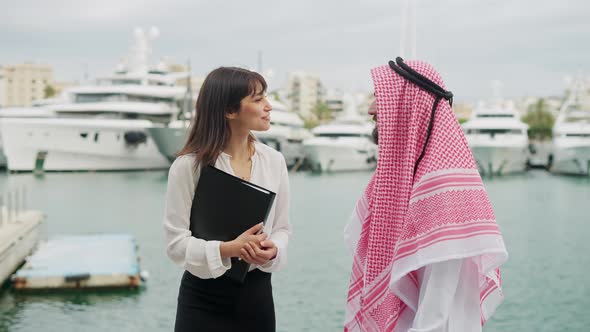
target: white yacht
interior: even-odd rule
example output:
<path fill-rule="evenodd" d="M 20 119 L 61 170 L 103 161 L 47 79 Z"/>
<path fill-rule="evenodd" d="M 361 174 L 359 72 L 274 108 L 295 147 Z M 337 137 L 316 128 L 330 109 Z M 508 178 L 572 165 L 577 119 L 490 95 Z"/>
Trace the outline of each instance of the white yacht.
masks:
<path fill-rule="evenodd" d="M 6 157 L 8 169 L 12 171 L 31 171 L 37 169 L 52 171 L 91 170 L 130 170 L 167 168 L 170 162 L 161 154 L 146 130 L 155 125 L 164 125 L 177 118 L 185 93 L 186 88 L 175 85 L 176 81 L 188 73 L 167 73 L 162 63 L 155 70 L 148 70 L 145 61 L 149 52 L 148 37 L 140 30 L 136 30 L 136 51 L 134 63 L 128 66 L 120 66 L 114 75 L 100 79 L 93 85 L 76 87 L 65 90 L 61 99 L 41 106 L 45 110 L 55 113 L 55 117 L 41 118 L 0 118 L 0 133 L 2 133 L 4 153 Z"/>
<path fill-rule="evenodd" d="M 580 96 L 573 94 L 562 106 L 553 129 L 553 155 L 551 163 L 551 171 L 558 173 L 590 176 L 590 96 Z"/>
<path fill-rule="evenodd" d="M 303 147 L 305 156 L 313 171 L 320 172 L 354 171 L 371 170 L 376 167 L 377 159 L 377 146 L 372 140 L 371 134 L 374 127 L 372 123 L 357 115 L 358 116 L 345 116 L 325 125 L 321 125 L 311 130 L 314 137 L 307 139 L 303 142 Z"/>
<path fill-rule="evenodd" d="M 486 107 L 483 103 L 476 108 L 470 120 L 463 124 L 462 127 L 475 160 L 482 175 L 499 175 L 525 171 L 528 157 L 528 125 L 519 120 L 517 112 L 511 104 L 498 102 L 492 107 Z"/>

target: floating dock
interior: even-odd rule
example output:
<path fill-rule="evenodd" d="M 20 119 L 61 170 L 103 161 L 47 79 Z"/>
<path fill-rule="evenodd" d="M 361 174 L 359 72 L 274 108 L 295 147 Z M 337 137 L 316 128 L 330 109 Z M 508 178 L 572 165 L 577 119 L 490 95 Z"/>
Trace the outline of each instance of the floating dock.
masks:
<path fill-rule="evenodd" d="M 133 236 L 125 234 L 105 234 L 103 235 L 77 235 L 57 237 L 41 244 L 36 252 L 28 258 L 26 263 L 12 278 L 14 290 L 70 289 L 83 288 L 136 288 L 142 285 L 136 243 Z"/>
<path fill-rule="evenodd" d="M 41 227 L 44 217 L 42 213 L 38 211 L 25 211 L 19 212 L 11 211 L 0 205 L 0 284 L 4 283 L 25 260 L 28 255 L 30 255 L 37 245 L 40 239 Z"/>

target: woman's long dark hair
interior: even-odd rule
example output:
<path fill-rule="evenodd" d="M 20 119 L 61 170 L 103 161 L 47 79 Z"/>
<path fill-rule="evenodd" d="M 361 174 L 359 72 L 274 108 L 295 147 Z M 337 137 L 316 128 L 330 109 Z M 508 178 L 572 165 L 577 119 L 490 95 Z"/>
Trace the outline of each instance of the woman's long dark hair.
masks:
<path fill-rule="evenodd" d="M 257 91 L 261 86 L 263 93 L 267 88 L 267 83 L 261 75 L 255 72 L 235 67 L 219 67 L 208 74 L 201 87 L 196 104 L 196 115 L 192 122 L 187 140 L 179 155 L 196 153 L 196 163 L 204 165 L 214 165 L 219 155 L 229 140 L 231 132 L 226 114 L 239 112 L 241 100 L 249 95 L 253 96 L 262 91 Z M 253 144 L 254 138 L 251 134 L 248 141 Z"/>

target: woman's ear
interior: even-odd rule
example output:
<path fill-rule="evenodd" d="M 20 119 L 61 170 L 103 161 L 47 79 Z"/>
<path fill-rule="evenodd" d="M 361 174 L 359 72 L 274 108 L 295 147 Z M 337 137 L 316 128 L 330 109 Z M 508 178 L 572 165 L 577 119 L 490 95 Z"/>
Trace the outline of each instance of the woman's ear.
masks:
<path fill-rule="evenodd" d="M 237 116 L 237 112 L 227 112 L 225 115 L 226 119 L 231 120 L 235 119 Z"/>

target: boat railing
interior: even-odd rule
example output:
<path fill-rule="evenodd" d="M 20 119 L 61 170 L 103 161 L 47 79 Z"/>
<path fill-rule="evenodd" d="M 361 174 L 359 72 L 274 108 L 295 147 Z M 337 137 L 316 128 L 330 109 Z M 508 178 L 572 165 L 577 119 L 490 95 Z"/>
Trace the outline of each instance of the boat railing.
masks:
<path fill-rule="evenodd" d="M 26 194 L 26 190 L 23 186 L 22 188 L 16 190 L 5 192 L 4 194 L 0 194 L 0 228 L 9 223 L 16 222 L 17 216 L 21 213 L 26 210 L 26 201 L 27 203 Z"/>

